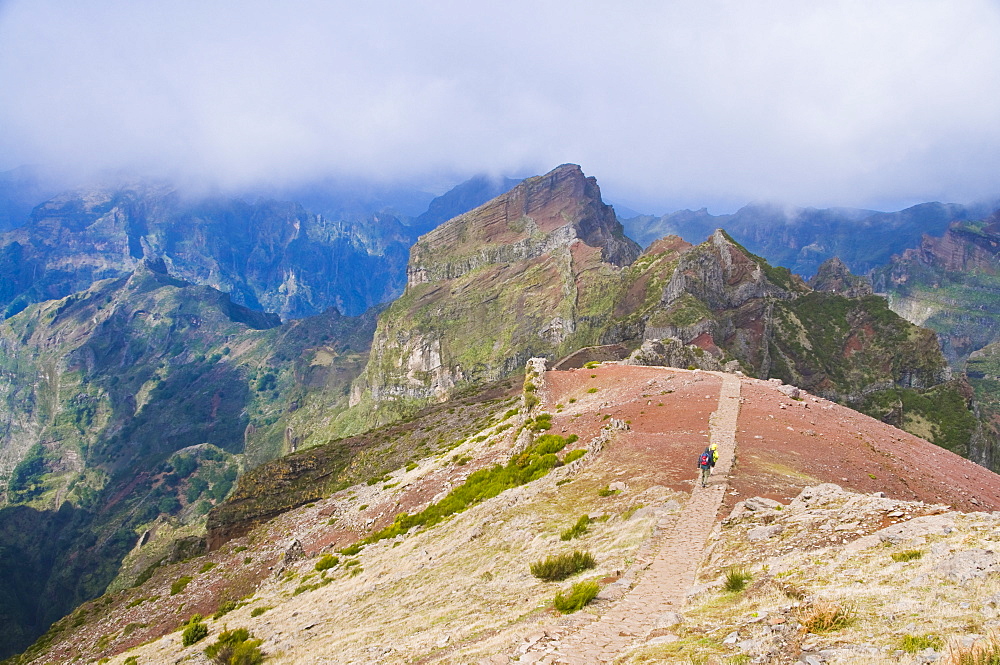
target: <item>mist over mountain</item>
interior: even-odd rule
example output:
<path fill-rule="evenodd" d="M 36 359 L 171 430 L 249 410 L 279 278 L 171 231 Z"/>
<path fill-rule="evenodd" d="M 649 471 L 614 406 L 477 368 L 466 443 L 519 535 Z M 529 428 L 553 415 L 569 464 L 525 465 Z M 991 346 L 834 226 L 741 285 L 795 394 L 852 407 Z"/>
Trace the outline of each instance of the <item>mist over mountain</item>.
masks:
<path fill-rule="evenodd" d="M 716 228 L 724 228 L 743 245 L 772 262 L 807 277 L 813 275 L 822 262 L 837 256 L 856 274 L 865 274 L 877 267 L 888 263 L 892 256 L 918 244 L 924 234 L 940 235 L 953 221 L 983 219 L 1000 206 L 1000 200 L 964 205 L 927 202 L 894 212 L 887 212 L 850 208 L 800 208 L 769 204 L 750 203 L 732 214 L 712 215 L 705 209 L 676 211 L 659 217 L 643 215 L 621 220 L 627 233 L 644 246 L 666 234 L 677 234 L 692 242 L 699 240 Z"/>
<path fill-rule="evenodd" d="M 179 277 L 227 291 L 239 305 L 276 313 L 286 319 L 313 315 L 333 306 L 346 315 L 358 315 L 373 306 L 391 300 L 403 290 L 408 249 L 422 232 L 499 194 L 517 181 L 477 177 L 440 197 L 405 189 L 313 186 L 279 193 L 299 195 L 304 202 L 266 198 L 267 188 L 251 196 L 194 195 L 166 183 L 133 178 L 126 182 L 64 192 L 35 207 L 25 222 L 0 237 L 0 307 L 8 317 L 33 302 L 64 297 L 98 280 L 128 273 L 145 260 L 161 260 Z M 29 200 L 38 193 L 31 188 L 22 191 L 19 200 Z M 412 219 L 396 210 L 423 211 Z"/>

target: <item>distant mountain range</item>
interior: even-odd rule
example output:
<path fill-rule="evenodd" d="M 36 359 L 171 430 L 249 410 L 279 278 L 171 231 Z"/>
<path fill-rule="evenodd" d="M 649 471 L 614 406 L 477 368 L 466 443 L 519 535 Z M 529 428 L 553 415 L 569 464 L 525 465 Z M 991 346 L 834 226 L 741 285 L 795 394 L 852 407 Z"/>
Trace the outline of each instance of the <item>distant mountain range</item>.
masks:
<path fill-rule="evenodd" d="M 856 274 L 866 274 L 873 269 L 889 262 L 892 256 L 919 244 L 924 234 L 941 235 L 952 221 L 984 219 L 1000 206 L 999 201 L 968 205 L 946 204 L 934 202 L 921 204 L 896 212 L 885 212 L 848 208 L 790 208 L 768 204 L 750 204 L 732 214 L 710 215 L 706 209 L 677 211 L 660 217 L 640 216 L 622 220 L 626 233 L 644 246 L 667 234 L 676 234 L 691 242 L 698 242 L 717 228 L 724 228 L 735 239 L 756 254 L 766 257 L 770 263 L 786 267 L 796 273 L 807 277 L 814 274 L 822 262 L 837 256 Z"/>
<path fill-rule="evenodd" d="M 391 300 L 403 290 L 408 249 L 420 235 L 444 220 L 493 198 L 517 181 L 478 177 L 425 204 L 427 209 L 412 218 L 392 211 L 388 204 L 404 202 L 415 208 L 414 196 L 401 192 L 349 196 L 306 190 L 296 191 L 312 208 L 291 200 L 235 198 L 215 195 L 191 197 L 169 185 L 135 181 L 65 192 L 36 206 L 21 226 L 0 235 L 0 310 L 8 317 L 34 302 L 63 297 L 88 287 L 94 281 L 128 274 L 144 260 L 162 260 L 174 276 L 227 291 L 237 304 L 277 314 L 286 319 L 315 315 L 333 306 L 345 315 L 359 315 L 371 307 Z"/>

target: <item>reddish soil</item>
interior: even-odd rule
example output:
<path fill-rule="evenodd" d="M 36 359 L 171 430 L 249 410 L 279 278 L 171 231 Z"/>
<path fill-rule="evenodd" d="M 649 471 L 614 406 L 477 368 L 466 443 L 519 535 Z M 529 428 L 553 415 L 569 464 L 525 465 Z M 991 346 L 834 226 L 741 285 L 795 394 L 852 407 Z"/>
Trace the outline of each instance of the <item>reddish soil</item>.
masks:
<path fill-rule="evenodd" d="M 942 448 L 855 411 L 803 392 L 801 401 L 786 397 L 772 382 L 743 379 L 736 456 L 726 503 L 730 506 L 744 497 L 763 496 L 787 502 L 806 486 L 829 482 L 859 492 L 883 491 L 891 498 L 941 503 L 963 511 L 1000 510 L 1000 476 Z M 679 491 L 690 491 L 696 472 L 696 459 L 708 440 L 709 417 L 716 408 L 721 381 L 711 373 L 675 369 L 604 364 L 597 368 L 547 372 L 546 408 L 555 412 L 557 403 L 565 406 L 555 417 L 553 431 L 578 434 L 585 443 L 607 422 L 606 415 L 630 422 L 631 431 L 619 435 L 603 455 L 625 478 L 642 479 L 644 484 L 661 484 Z"/>
<path fill-rule="evenodd" d="M 629 422 L 631 430 L 619 435 L 601 457 L 631 483 L 641 480 L 643 485 L 662 485 L 678 491 L 690 492 L 697 472 L 697 458 L 706 445 L 709 433 L 709 417 L 717 406 L 721 380 L 713 374 L 665 368 L 642 367 L 605 364 L 596 368 L 546 372 L 545 378 L 547 395 L 545 407 L 554 413 L 558 404 L 564 404 L 564 411 L 555 414 L 553 432 L 579 434 L 582 444 L 592 439 L 609 420 L 606 416 Z M 597 388 L 597 392 L 589 393 L 590 388 Z"/>
<path fill-rule="evenodd" d="M 892 498 L 947 504 L 957 509 L 967 511 L 1000 509 L 1000 476 L 953 453 L 891 426 L 847 408 L 803 392 L 801 401 L 791 400 L 768 382 L 745 379 L 742 385 L 742 400 L 737 437 L 737 466 L 729 482 L 742 496 L 765 496 L 783 501 L 793 497 L 805 486 L 819 482 L 831 482 L 858 492 L 882 491 Z"/>

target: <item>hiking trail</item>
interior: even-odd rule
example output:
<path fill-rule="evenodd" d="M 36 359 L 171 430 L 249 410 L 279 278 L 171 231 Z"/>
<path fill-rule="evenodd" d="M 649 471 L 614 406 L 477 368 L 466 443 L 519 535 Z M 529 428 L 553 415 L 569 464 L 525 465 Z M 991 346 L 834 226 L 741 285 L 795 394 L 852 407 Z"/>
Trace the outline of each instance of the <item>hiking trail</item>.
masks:
<path fill-rule="evenodd" d="M 563 663 L 572 665 L 612 661 L 630 649 L 636 640 L 642 640 L 654 630 L 660 617 L 669 612 L 679 612 L 683 605 L 686 593 L 693 585 L 707 540 L 716 523 L 716 517 L 728 487 L 728 476 L 734 460 L 736 427 L 739 410 L 741 379 L 736 375 L 712 372 L 722 378 L 717 410 L 710 416 L 710 442 L 718 444 L 719 459 L 707 487 L 703 488 L 696 482 L 691 496 L 678 516 L 660 520 L 659 528 L 669 530 L 655 556 L 637 585 L 598 619 L 571 632 L 558 628 L 547 629 L 546 633 L 552 640 L 539 640 L 513 662 L 550 664 Z"/>

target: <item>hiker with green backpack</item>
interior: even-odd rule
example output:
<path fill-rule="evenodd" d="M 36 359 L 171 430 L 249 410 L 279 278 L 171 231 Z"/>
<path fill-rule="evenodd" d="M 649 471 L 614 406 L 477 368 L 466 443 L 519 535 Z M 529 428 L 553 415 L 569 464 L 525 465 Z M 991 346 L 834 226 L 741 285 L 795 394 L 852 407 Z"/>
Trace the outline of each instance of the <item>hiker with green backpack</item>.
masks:
<path fill-rule="evenodd" d="M 701 486 L 706 488 L 709 476 L 718 459 L 717 444 L 713 443 L 699 456 L 698 467 L 701 472 L 700 474 Z"/>

